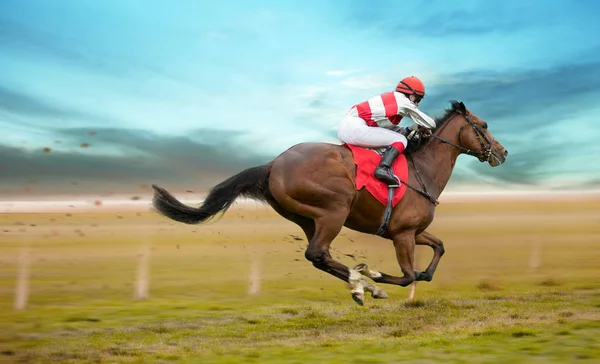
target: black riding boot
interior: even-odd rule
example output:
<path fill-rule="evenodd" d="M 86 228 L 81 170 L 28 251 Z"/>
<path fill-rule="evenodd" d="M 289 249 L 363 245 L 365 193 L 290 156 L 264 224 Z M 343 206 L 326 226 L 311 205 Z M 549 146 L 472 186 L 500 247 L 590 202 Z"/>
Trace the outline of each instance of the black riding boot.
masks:
<path fill-rule="evenodd" d="M 397 149 L 392 146 L 388 146 L 383 155 L 379 166 L 375 169 L 374 174 L 375 178 L 389 185 L 398 185 L 398 179 L 394 178 L 391 166 L 394 160 L 398 157 L 400 153 Z"/>

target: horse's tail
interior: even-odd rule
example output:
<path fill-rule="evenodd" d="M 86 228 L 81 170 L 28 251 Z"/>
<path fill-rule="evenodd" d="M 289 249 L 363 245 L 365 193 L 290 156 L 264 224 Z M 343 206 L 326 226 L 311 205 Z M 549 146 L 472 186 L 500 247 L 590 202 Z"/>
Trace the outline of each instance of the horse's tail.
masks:
<path fill-rule="evenodd" d="M 177 199 L 164 189 L 156 185 L 152 185 L 155 192 L 153 200 L 153 206 L 163 215 L 176 221 L 188 224 L 198 224 L 209 220 L 220 212 L 225 212 L 239 196 L 247 197 L 260 201 L 266 201 L 266 197 L 269 193 L 267 183 L 271 167 L 270 163 L 260 166 L 249 168 L 233 176 L 213 187 L 200 207 L 196 208 L 184 204 Z"/>

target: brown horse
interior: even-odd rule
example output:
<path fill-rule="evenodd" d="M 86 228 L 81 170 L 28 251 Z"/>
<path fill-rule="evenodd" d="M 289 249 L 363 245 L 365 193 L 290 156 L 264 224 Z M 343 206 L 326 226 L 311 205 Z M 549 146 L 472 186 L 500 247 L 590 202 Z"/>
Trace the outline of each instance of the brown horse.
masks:
<path fill-rule="evenodd" d="M 189 224 L 201 223 L 228 209 L 238 196 L 243 196 L 266 202 L 283 217 L 299 225 L 307 236 L 309 243 L 304 255 L 315 267 L 350 283 L 353 298 L 361 306 L 364 301 L 364 290 L 370 291 L 374 298 L 388 298 L 380 288 L 366 280 L 363 276 L 371 278 L 375 282 L 407 286 L 416 280 L 431 281 L 444 250 L 442 241 L 424 230 L 432 223 L 437 200 L 449 180 L 458 156 L 463 153 L 474 156 L 493 167 L 505 162 L 507 151 L 490 133 L 486 123 L 468 110 L 462 102 L 453 101 L 442 117 L 436 120 L 437 127 L 418 149 L 409 154 L 409 181 L 402 181 L 410 186 L 402 200 L 393 209 L 387 229 L 380 236 L 392 240 L 403 276 L 399 277 L 372 270 L 365 264 L 360 264 L 351 269 L 333 259 L 329 252 L 330 245 L 343 226 L 366 234 L 376 234 L 381 224 L 385 207 L 364 189 L 357 191 L 355 182 L 356 170 L 352 152 L 345 146 L 326 143 L 302 143 L 292 147 L 267 164 L 247 169 L 213 187 L 201 206 L 197 208 L 184 205 L 164 189 L 154 185 L 155 194 L 153 204 L 160 213 L 174 220 Z M 434 252 L 432 260 L 424 272 L 415 271 L 413 265 L 415 244 L 430 246 Z"/>

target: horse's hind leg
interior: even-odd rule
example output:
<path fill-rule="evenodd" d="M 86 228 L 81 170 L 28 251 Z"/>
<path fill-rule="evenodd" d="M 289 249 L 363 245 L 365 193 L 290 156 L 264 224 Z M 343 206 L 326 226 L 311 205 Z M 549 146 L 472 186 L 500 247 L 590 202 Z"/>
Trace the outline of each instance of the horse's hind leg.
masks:
<path fill-rule="evenodd" d="M 313 237 L 310 241 L 305 253 L 305 258 L 312 262 L 314 266 L 349 283 L 350 270 L 346 266 L 334 260 L 331 256 L 329 251 L 331 243 L 341 230 L 345 217 L 341 218 L 338 213 L 338 216 L 334 215 L 326 215 L 315 220 L 315 229 Z"/>
<path fill-rule="evenodd" d="M 381 289 L 362 278 L 359 272 L 346 266 L 332 258 L 329 251 L 330 245 L 333 240 L 339 233 L 347 216 L 333 212 L 315 220 L 315 228 L 313 237 L 310 241 L 304 256 L 312 262 L 315 267 L 349 283 L 352 288 L 352 297 L 358 305 L 363 305 L 364 301 L 364 291 L 366 290 L 372 293 L 374 298 L 387 298 L 387 295 Z"/>
<path fill-rule="evenodd" d="M 286 219 L 298 225 L 302 229 L 306 236 L 308 241 L 310 242 L 314 236 L 315 230 L 315 222 L 311 219 L 285 209 L 271 196 L 267 196 L 267 199 L 272 208 L 280 215 Z"/>
<path fill-rule="evenodd" d="M 352 288 L 352 298 L 361 306 L 364 302 L 364 290 L 371 292 L 374 298 L 387 298 L 387 294 L 383 290 L 362 278 L 358 271 L 349 268 L 333 259 L 330 254 L 329 250 L 331 243 L 339 233 L 347 216 L 340 213 L 336 218 L 336 213 L 322 214 L 326 216 L 314 220 L 283 208 L 274 198 L 268 197 L 269 202 L 276 212 L 288 220 L 295 223 L 302 228 L 307 237 L 309 244 L 305 253 L 305 257 L 312 262 L 314 266 L 347 282 L 349 282 Z"/>

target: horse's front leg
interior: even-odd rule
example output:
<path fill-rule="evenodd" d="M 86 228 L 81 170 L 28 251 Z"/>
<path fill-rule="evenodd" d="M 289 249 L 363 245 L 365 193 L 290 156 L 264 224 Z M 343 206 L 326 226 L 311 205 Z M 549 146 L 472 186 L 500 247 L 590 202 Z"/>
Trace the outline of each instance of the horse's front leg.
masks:
<path fill-rule="evenodd" d="M 414 281 L 431 281 L 436 270 L 439 262 L 445 251 L 442 240 L 425 231 L 414 237 L 414 244 L 419 245 L 425 245 L 429 246 L 433 249 L 434 253 L 432 260 L 426 270 L 422 272 L 414 269 Z M 391 276 L 381 272 L 370 269 L 366 264 L 362 263 L 354 267 L 355 270 L 379 283 L 398 284 L 403 286 L 408 285 L 410 275 L 406 275 L 402 278 Z M 414 248 L 410 248 L 411 243 L 410 234 L 394 240 L 398 260 L 402 269 L 403 264 L 408 267 L 409 262 L 412 268 L 414 256 Z M 411 256 L 410 260 L 403 256 L 401 256 L 403 251 Z"/>
<path fill-rule="evenodd" d="M 425 231 L 424 231 L 415 237 L 415 245 L 425 245 L 429 246 L 433 249 L 434 253 L 432 260 L 424 272 L 415 271 L 415 281 L 431 281 L 436 270 L 439 262 L 445 251 L 443 243 L 440 239 Z"/>
<path fill-rule="evenodd" d="M 393 238 L 396 251 L 397 258 L 404 275 L 403 277 L 396 277 L 371 269 L 365 264 L 359 264 L 354 267 L 355 270 L 379 283 L 394 284 L 406 286 L 415 281 L 431 281 L 436 270 L 439 262 L 445 251 L 442 240 L 425 231 L 412 238 L 411 233 L 405 233 L 399 236 Z M 433 249 L 434 253 L 432 260 L 424 272 L 413 270 L 414 248 L 414 244 L 419 245 L 425 245 L 429 246 Z M 414 274 L 409 274 L 412 269 Z"/>
<path fill-rule="evenodd" d="M 414 269 L 414 261 L 415 231 L 407 231 L 392 237 L 396 253 L 397 260 L 400 266 L 403 276 L 401 277 L 394 276 L 381 272 L 369 269 L 366 264 L 359 264 L 354 267 L 355 270 L 368 277 L 378 283 L 382 283 L 399 285 L 405 287 L 411 284 L 416 279 L 416 273 Z"/>

